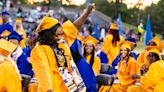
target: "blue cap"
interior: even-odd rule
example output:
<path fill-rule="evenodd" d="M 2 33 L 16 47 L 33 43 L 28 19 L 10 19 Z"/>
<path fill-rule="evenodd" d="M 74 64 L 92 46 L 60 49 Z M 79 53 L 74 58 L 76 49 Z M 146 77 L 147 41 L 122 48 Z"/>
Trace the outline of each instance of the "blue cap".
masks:
<path fill-rule="evenodd" d="M 23 39 L 21 35 L 20 35 L 15 31 L 13 31 L 8 37 L 8 39 L 17 39 L 19 42 Z"/>
<path fill-rule="evenodd" d="M 96 43 L 101 45 L 103 43 L 99 41 L 100 42 Z"/>
<path fill-rule="evenodd" d="M 136 40 L 133 38 L 129 38 L 125 40 L 136 43 Z"/>
<path fill-rule="evenodd" d="M 0 14 L 2 14 L 2 16 L 9 16 L 10 14 L 6 11 L 4 11 Z"/>

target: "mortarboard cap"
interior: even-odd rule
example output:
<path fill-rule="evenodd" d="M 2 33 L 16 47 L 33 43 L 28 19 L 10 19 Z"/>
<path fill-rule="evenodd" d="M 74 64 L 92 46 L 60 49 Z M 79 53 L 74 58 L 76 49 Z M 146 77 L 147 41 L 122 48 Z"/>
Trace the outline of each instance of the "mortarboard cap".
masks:
<path fill-rule="evenodd" d="M 162 60 L 161 54 L 160 53 L 162 52 L 161 47 L 157 46 L 147 46 L 147 48 L 146 48 L 148 51 L 149 52 L 158 54 L 159 58 Z"/>
<path fill-rule="evenodd" d="M 81 41 L 81 43 L 84 39 L 84 37 L 78 34 L 77 37 L 77 39 Z"/>
<path fill-rule="evenodd" d="M 131 50 L 132 50 L 133 46 L 134 48 L 135 43 L 133 42 L 128 41 L 125 41 L 121 44 L 121 48 L 127 48 Z"/>
<path fill-rule="evenodd" d="M 6 11 L 4 11 L 0 14 L 2 14 L 2 16 L 9 16 L 10 14 Z"/>
<path fill-rule="evenodd" d="M 38 26 L 36 30 L 37 33 L 38 31 L 38 33 L 47 29 L 49 29 L 57 24 L 58 24 L 58 20 L 50 17 L 48 17 L 48 13 L 42 20 Z"/>
<path fill-rule="evenodd" d="M 18 46 L 6 40 L 2 39 L 0 39 L 0 52 L 2 55 L 7 56 L 14 51 L 17 47 Z"/>
<path fill-rule="evenodd" d="M 158 46 L 162 46 L 163 45 L 160 39 L 156 36 L 150 41 L 157 43 L 155 44 Z"/>
<path fill-rule="evenodd" d="M 94 45 L 95 46 L 99 41 L 91 36 L 90 35 L 86 37 L 84 41 L 84 44 L 90 43 Z"/>
<path fill-rule="evenodd" d="M 20 35 L 15 31 L 11 33 L 8 37 L 8 39 L 17 39 L 19 42 L 23 39 L 21 35 Z"/>

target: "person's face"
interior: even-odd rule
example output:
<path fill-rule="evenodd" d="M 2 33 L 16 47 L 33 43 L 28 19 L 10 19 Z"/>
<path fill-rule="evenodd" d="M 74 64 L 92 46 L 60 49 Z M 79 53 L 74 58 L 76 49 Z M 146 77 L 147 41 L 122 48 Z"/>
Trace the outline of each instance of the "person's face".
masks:
<path fill-rule="evenodd" d="M 57 43 L 62 39 L 64 31 L 63 33 L 63 31 L 62 27 L 59 27 L 56 31 L 54 37 L 54 41 Z"/>
<path fill-rule="evenodd" d="M 101 44 L 96 44 L 95 49 L 96 51 L 101 50 Z"/>
<path fill-rule="evenodd" d="M 84 48 L 87 54 L 92 54 L 94 46 L 93 48 L 93 44 L 89 43 L 88 42 L 85 46 L 85 48 Z"/>
<path fill-rule="evenodd" d="M 122 58 L 124 58 L 130 54 L 130 52 L 127 52 L 129 51 L 125 48 L 121 48 L 120 53 Z"/>
<path fill-rule="evenodd" d="M 156 61 L 155 56 L 154 57 L 153 53 L 149 52 L 147 56 L 147 58 L 150 64 L 151 64 L 151 63 Z"/>
<path fill-rule="evenodd" d="M 152 41 L 151 40 L 148 44 L 148 46 L 156 46 L 156 43 Z"/>
<path fill-rule="evenodd" d="M 19 41 L 16 39 L 9 39 L 9 43 L 10 42 L 18 46 L 19 45 Z"/>
<path fill-rule="evenodd" d="M 9 17 L 7 16 L 2 16 L 3 23 L 6 23 L 7 22 Z"/>

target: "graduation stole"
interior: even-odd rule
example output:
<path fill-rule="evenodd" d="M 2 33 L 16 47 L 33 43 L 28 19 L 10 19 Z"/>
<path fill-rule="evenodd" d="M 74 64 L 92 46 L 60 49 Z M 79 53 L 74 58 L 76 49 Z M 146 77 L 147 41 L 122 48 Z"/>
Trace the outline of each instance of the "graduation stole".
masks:
<path fill-rule="evenodd" d="M 86 92 L 83 90 L 86 90 L 85 84 L 84 83 L 78 70 L 75 64 L 71 55 L 71 53 L 67 45 L 63 43 L 59 44 L 58 48 L 56 47 L 53 48 L 55 55 L 55 56 L 57 60 L 58 67 L 60 74 L 61 75 L 64 82 L 70 92 L 78 91 L 79 92 Z"/>

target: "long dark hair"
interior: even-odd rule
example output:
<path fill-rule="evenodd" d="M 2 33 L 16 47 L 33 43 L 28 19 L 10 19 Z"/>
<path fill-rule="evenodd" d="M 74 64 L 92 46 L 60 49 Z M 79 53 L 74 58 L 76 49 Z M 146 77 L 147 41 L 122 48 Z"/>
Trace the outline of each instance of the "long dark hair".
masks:
<path fill-rule="evenodd" d="M 133 57 L 131 53 L 130 53 L 127 59 L 126 64 L 128 62 L 129 58 L 129 57 Z M 127 48 L 125 49 L 127 49 L 127 53 L 129 53 L 131 50 Z M 121 59 L 120 57 L 120 59 L 119 62 Z M 120 55 L 121 55 L 121 54 L 120 53 Z"/>
<path fill-rule="evenodd" d="M 44 30 L 38 33 L 39 34 L 38 39 L 38 40 L 42 45 L 46 45 L 53 46 L 55 43 L 54 39 L 54 35 L 58 27 L 59 29 L 60 25 L 61 24 L 58 24 L 54 26 L 49 29 Z"/>
<path fill-rule="evenodd" d="M 95 49 L 95 48 L 93 44 L 93 49 L 90 61 L 90 65 L 93 66 L 94 60 L 95 51 L 94 53 Z M 87 53 L 85 49 L 86 45 L 84 47 L 84 54 L 83 55 L 86 60 L 86 57 Z"/>
<path fill-rule="evenodd" d="M 157 53 L 153 53 L 154 57 L 155 57 L 156 61 L 160 60 L 160 58 L 158 54 Z"/>
<path fill-rule="evenodd" d="M 117 46 L 117 41 L 120 41 L 120 38 L 118 30 L 116 30 L 110 29 L 109 34 L 112 34 L 113 35 L 112 44 L 115 46 Z"/>

